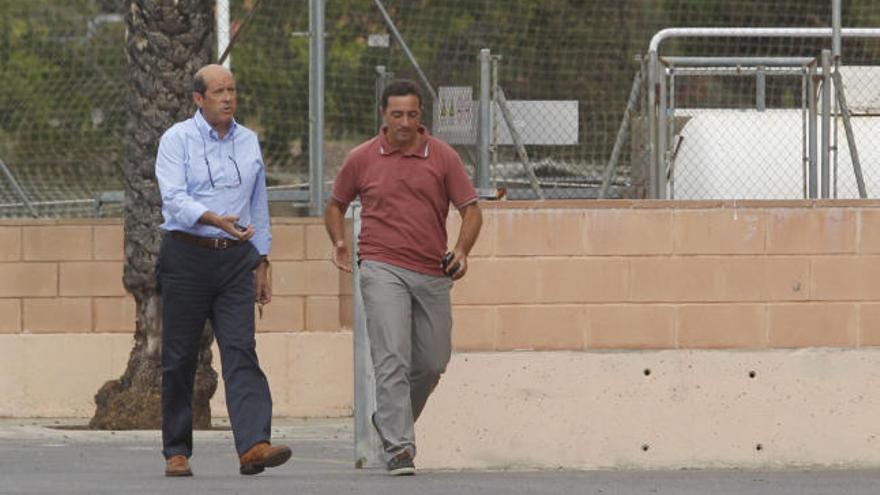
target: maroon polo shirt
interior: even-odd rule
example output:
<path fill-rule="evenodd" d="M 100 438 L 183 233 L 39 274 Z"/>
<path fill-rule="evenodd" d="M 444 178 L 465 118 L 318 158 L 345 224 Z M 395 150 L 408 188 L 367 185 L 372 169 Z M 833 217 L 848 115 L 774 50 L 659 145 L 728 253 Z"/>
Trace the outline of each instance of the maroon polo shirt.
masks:
<path fill-rule="evenodd" d="M 446 220 L 450 202 L 460 209 L 479 198 L 457 153 L 447 144 L 433 137 L 421 126 L 420 132 L 420 145 L 413 154 L 395 148 L 388 142 L 384 130 L 372 139 L 354 148 L 348 155 L 334 182 L 332 198 L 346 206 L 359 195 L 362 204 L 361 227 L 359 238 L 359 259 L 383 262 L 429 275 L 443 275 L 440 261 L 447 248 Z"/>

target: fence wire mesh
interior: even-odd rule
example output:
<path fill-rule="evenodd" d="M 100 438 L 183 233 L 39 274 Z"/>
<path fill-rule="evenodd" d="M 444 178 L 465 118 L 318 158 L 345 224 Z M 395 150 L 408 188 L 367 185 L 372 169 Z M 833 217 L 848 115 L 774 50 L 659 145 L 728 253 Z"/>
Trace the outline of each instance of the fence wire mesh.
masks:
<path fill-rule="evenodd" d="M 678 199 L 794 199 L 811 197 L 810 182 L 815 184 L 814 195 L 821 195 L 822 118 L 825 114 L 822 103 L 824 85 L 829 85 L 830 164 L 829 198 L 859 198 L 842 109 L 836 100 L 831 76 L 823 77 L 820 51 L 831 46 L 828 39 L 804 40 L 802 48 L 789 46 L 790 40 L 766 40 L 762 45 L 743 38 L 742 50 L 712 49 L 720 40 L 694 38 L 678 41 L 662 51 L 667 61 L 673 60 L 675 55 L 695 54 L 703 58 L 709 56 L 741 59 L 737 65 L 719 66 L 706 59 L 701 66 L 684 68 L 667 62 L 665 80 L 668 98 L 668 143 L 669 196 Z M 879 66 L 875 65 L 880 49 L 880 38 L 867 39 L 845 39 L 842 46 L 847 61 L 840 71 L 852 117 L 850 121 L 869 194 L 878 195 L 880 137 L 875 133 L 880 125 Z M 790 62 L 789 66 L 766 66 L 768 58 Z M 817 177 L 810 178 L 811 162 Z"/>
<path fill-rule="evenodd" d="M 614 2 L 575 0 L 385 0 L 381 2 L 434 89 L 469 87 L 475 100 L 479 92 L 479 50 L 487 47 L 498 57 L 496 83 L 509 101 L 515 127 L 523 131 L 529 161 L 547 197 L 595 197 L 616 141 L 641 55 L 656 31 L 669 26 L 740 27 L 830 27 L 831 0 L 729 0 L 621 0 Z M 125 128 L 126 61 L 123 49 L 125 0 L 0 0 L 0 156 L 41 216 L 93 216 L 95 197 L 101 191 L 122 190 L 121 167 Z M 708 156 L 721 156 L 763 171 L 749 176 L 745 186 L 724 183 L 724 176 L 705 175 L 710 197 L 736 186 L 746 198 L 765 187 L 768 196 L 803 195 L 802 95 L 799 77 L 767 77 L 765 117 L 787 130 L 760 132 L 760 121 L 744 115 L 755 112 L 755 78 L 706 76 L 675 79 L 675 120 L 683 140 L 674 166 L 680 171 L 687 156 L 701 156 L 689 135 L 706 116 L 728 120 L 703 131 Z M 239 119 L 260 133 L 271 186 L 296 186 L 308 183 L 309 0 L 262 1 L 230 54 L 239 87 Z M 331 181 L 348 150 L 377 131 L 375 89 L 378 65 L 401 77 L 419 78 L 399 42 L 395 39 L 374 1 L 326 0 L 326 72 L 325 181 Z M 671 41 L 664 46 L 664 55 L 701 56 L 816 56 L 831 43 L 826 39 L 707 38 Z M 869 71 L 842 73 L 855 115 L 853 125 L 870 197 L 880 196 L 876 126 L 878 79 Z M 647 91 L 642 91 L 610 183 L 611 196 L 644 196 L 645 100 Z M 513 142 L 500 135 L 492 154 L 491 185 L 508 187 L 510 198 L 535 196 Z M 880 3 L 873 0 L 843 0 L 844 27 L 880 27 Z M 873 66 L 880 60 L 880 42 L 852 38 L 843 44 L 843 63 L 847 66 Z M 843 126 L 838 118 L 838 197 L 851 197 L 855 192 Z M 28 214 L 6 176 L 0 177 L 0 216 Z M 231 0 L 231 28 L 234 32 L 258 2 L 250 0 Z M 776 165 L 778 149 L 791 146 L 794 164 Z M 473 174 L 476 152 L 472 145 L 460 145 L 460 149 Z M 528 106 L 540 101 L 575 102 L 573 118 L 565 106 Z M 435 124 L 433 101 L 426 101 L 425 123 Z M 684 180 L 674 184 L 681 196 L 688 190 Z M 505 127 L 496 105 L 495 127 Z M 103 214 L 118 214 L 105 205 Z"/>
<path fill-rule="evenodd" d="M 97 1 L 26 1 L 0 0 L 0 158 L 8 167 L 40 215 L 92 215 L 94 191 L 121 188 L 120 165 L 125 123 L 125 55 L 121 48 L 124 34 L 124 24 L 120 9 L 104 9 Z M 27 212 L 6 175 L 0 177 L 0 216 L 17 216 Z"/>

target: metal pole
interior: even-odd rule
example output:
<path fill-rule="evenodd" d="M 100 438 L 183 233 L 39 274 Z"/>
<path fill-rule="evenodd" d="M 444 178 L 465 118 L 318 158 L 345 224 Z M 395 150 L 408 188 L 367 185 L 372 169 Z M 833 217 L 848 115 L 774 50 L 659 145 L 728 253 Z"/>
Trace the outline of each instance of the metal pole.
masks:
<path fill-rule="evenodd" d="M 666 158 L 667 167 L 666 168 L 666 175 L 668 183 L 667 196 L 671 199 L 675 199 L 675 191 L 674 148 L 673 144 L 675 133 L 674 117 L 676 105 L 675 98 L 675 79 L 676 73 L 674 67 L 669 67 L 668 88 L 667 118 L 666 120 L 667 138 L 665 146 L 667 151 Z"/>
<path fill-rule="evenodd" d="M 498 143 L 499 139 L 498 128 L 498 116 L 499 94 L 500 88 L 498 74 L 498 68 L 501 56 L 495 55 L 490 56 L 490 73 L 491 87 L 490 91 L 491 111 L 490 121 L 491 123 L 490 154 L 490 172 L 498 163 Z M 491 181 L 491 172 L 490 174 L 490 183 Z"/>
<path fill-rule="evenodd" d="M 0 168 L 12 186 L 17 195 L 28 209 L 33 217 L 40 217 L 32 204 L 28 199 L 23 190 L 14 176 L 3 161 L 0 159 Z"/>
<path fill-rule="evenodd" d="M 657 149 L 659 144 L 657 138 L 657 113 L 656 104 L 658 55 L 655 49 L 649 53 L 648 70 L 648 128 L 649 138 L 648 142 L 650 162 L 649 165 L 649 177 L 648 198 L 653 199 L 657 198 L 656 190 L 659 179 L 657 174 L 658 166 L 658 161 Z"/>
<path fill-rule="evenodd" d="M 817 109 L 815 83 L 816 73 L 816 64 L 810 66 L 809 73 L 807 97 L 808 97 L 808 146 L 809 168 L 809 199 L 817 199 L 818 180 L 817 173 Z"/>
<path fill-rule="evenodd" d="M 324 204 L 324 181 L 323 177 L 324 151 L 324 80 L 325 48 L 324 25 L 324 0 L 310 0 L 309 18 L 310 40 L 310 60 L 309 83 L 310 87 L 309 114 L 309 151 L 310 173 L 310 211 L 312 216 L 321 216 Z"/>
<path fill-rule="evenodd" d="M 756 80 L 756 111 L 763 112 L 766 108 L 766 80 L 765 67 L 760 65 L 757 67 Z"/>
<path fill-rule="evenodd" d="M 822 77 L 822 101 L 821 132 L 822 136 L 821 153 L 821 197 L 827 200 L 830 196 L 830 147 L 831 125 L 831 59 L 831 52 L 826 49 L 821 51 Z"/>
<path fill-rule="evenodd" d="M 383 119 L 381 98 L 385 88 L 388 84 L 389 80 L 393 78 L 393 72 L 387 71 L 385 66 L 379 65 L 376 68 L 377 75 L 376 84 L 375 106 L 377 118 L 377 131 L 381 129 L 384 123 Z"/>
<path fill-rule="evenodd" d="M 507 103 L 506 98 L 502 89 L 498 88 L 496 95 L 500 109 L 516 148 L 517 153 L 524 167 L 532 187 L 538 199 L 545 199 L 529 159 L 527 152 L 520 135 L 515 126 L 514 120 Z"/>
<path fill-rule="evenodd" d="M 867 198 L 866 190 L 856 143 L 851 121 L 851 115 L 846 100 L 841 76 L 839 72 L 834 72 L 833 75 L 837 93 L 837 97 L 840 107 L 852 162 L 854 174 L 856 179 L 860 198 L 863 199 Z"/>
<path fill-rule="evenodd" d="M 226 49 L 229 45 L 230 41 L 230 11 L 229 0 L 217 0 L 216 5 L 216 11 L 217 53 L 219 57 Z M 231 66 L 231 55 L 228 55 L 222 62 L 222 66 L 229 70 Z"/>
<path fill-rule="evenodd" d="M 808 173 L 809 165 L 808 138 L 808 112 L 807 108 L 808 104 L 808 89 L 809 69 L 805 65 L 801 79 L 802 86 L 801 90 L 802 94 L 801 104 L 802 118 L 802 182 L 803 186 L 802 191 L 803 198 L 809 198 L 809 177 Z"/>
<path fill-rule="evenodd" d="M 747 56 L 739 57 L 710 57 L 688 56 L 664 56 L 663 61 L 670 66 L 679 67 L 731 67 L 739 70 L 746 66 L 781 67 L 800 67 L 811 62 L 815 57 L 751 57 Z"/>
<path fill-rule="evenodd" d="M 479 104 L 478 153 L 477 188 L 481 190 L 486 190 L 490 188 L 490 172 L 489 168 L 490 158 L 491 109 L 490 90 L 491 83 L 490 76 L 490 67 L 491 57 L 489 49 L 485 48 L 480 50 L 479 60 L 480 62 L 480 97 Z"/>
<path fill-rule="evenodd" d="M 832 108 L 833 124 L 833 133 L 832 131 L 833 140 L 831 149 L 833 156 L 833 163 L 832 174 L 833 180 L 832 197 L 836 199 L 838 195 L 839 158 L 839 120 L 837 117 L 839 114 L 839 104 L 836 95 L 836 83 L 832 85 L 833 94 L 832 97 L 833 110 Z M 833 82 L 833 72 L 831 75 Z M 835 72 L 837 71 L 837 67 L 835 67 Z"/>
<path fill-rule="evenodd" d="M 633 83 L 629 97 L 612 151 L 609 161 L 604 171 L 602 184 L 598 196 L 601 199 L 606 198 L 608 190 L 618 163 L 621 152 L 629 130 L 630 121 L 633 112 L 640 96 L 643 73 L 643 69 L 640 69 L 634 77 Z"/>
<path fill-rule="evenodd" d="M 430 82 L 422 70 L 408 46 L 393 22 L 384 6 L 380 0 L 373 0 L 379 10 L 386 24 L 394 37 L 401 46 L 410 62 L 418 74 L 423 84 L 428 91 L 433 101 L 437 101 L 437 95 Z"/>
<path fill-rule="evenodd" d="M 657 136 L 657 159 L 658 163 L 656 191 L 655 196 L 656 199 L 665 199 L 667 196 L 667 181 L 668 153 L 669 149 L 667 141 L 668 108 L 667 97 L 667 79 L 665 66 L 658 64 L 659 90 L 659 94 Z"/>
<path fill-rule="evenodd" d="M 354 410 L 355 468 L 379 467 L 384 465 L 382 444 L 371 424 L 372 413 L 376 410 L 375 379 L 367 331 L 366 318 L 360 286 L 360 274 L 357 262 L 358 238 L 361 226 L 361 204 L 356 201 L 350 206 L 353 233 L 352 238 L 353 297 L 354 385 Z"/>
<path fill-rule="evenodd" d="M 650 41 L 648 52 L 658 52 L 660 44 L 667 39 L 675 38 L 696 37 L 700 38 L 717 37 L 779 38 L 829 38 L 833 36 L 832 28 L 784 28 L 772 27 L 770 28 L 668 28 L 657 32 Z M 880 28 L 840 28 L 841 38 L 875 38 L 880 37 Z"/>
<path fill-rule="evenodd" d="M 832 61 L 835 73 L 839 72 L 839 65 L 842 58 L 842 4 L 841 0 L 832 0 Z M 834 122 L 833 167 L 834 186 L 833 191 L 833 196 L 837 199 L 838 161 L 838 120 L 835 116 Z M 838 102 L 838 98 L 834 96 L 834 115 L 837 116 Z M 837 92 L 836 83 L 834 91 Z"/>
<path fill-rule="evenodd" d="M 842 39 L 841 12 L 842 8 L 841 4 L 841 0 L 832 0 L 832 55 L 836 62 L 841 57 L 842 48 L 841 37 Z"/>

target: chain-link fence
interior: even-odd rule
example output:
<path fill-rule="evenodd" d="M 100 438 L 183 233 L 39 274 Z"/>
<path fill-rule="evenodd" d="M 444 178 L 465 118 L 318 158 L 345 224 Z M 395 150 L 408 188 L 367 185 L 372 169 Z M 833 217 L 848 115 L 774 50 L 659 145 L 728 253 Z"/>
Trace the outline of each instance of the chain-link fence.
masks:
<path fill-rule="evenodd" d="M 743 29 L 716 31 L 718 37 L 759 38 L 809 38 L 797 51 L 779 40 L 761 44 L 761 50 L 727 51 L 725 56 L 704 56 L 706 43 L 699 33 L 678 32 L 683 38 L 673 50 L 662 50 L 659 60 L 655 119 L 658 131 L 641 141 L 652 141 L 659 152 L 654 158 L 665 173 L 667 197 L 682 199 L 791 199 L 816 197 L 857 198 L 861 193 L 855 176 L 860 175 L 868 190 L 878 194 L 880 137 L 876 134 L 880 104 L 878 79 L 880 67 L 870 60 L 880 52 L 880 30 L 843 30 L 843 48 L 849 64 L 835 70 L 830 50 L 824 49 L 831 44 L 830 30 L 767 30 Z M 833 81 L 838 75 L 843 83 L 842 100 Z M 699 52 L 700 56 L 680 55 Z M 855 164 L 852 156 L 861 158 Z"/>
<path fill-rule="evenodd" d="M 325 181 L 331 181 L 349 148 L 377 132 L 375 89 L 379 65 L 396 75 L 421 80 L 411 60 L 417 62 L 433 91 L 461 104 L 452 106 L 427 97 L 425 123 L 445 136 L 440 123 L 474 126 L 481 86 L 480 50 L 487 47 L 495 58 L 490 70 L 491 126 L 489 186 L 507 188 L 509 198 L 535 197 L 534 183 L 540 184 L 543 197 L 595 197 L 603 190 L 609 196 L 645 197 L 650 123 L 646 120 L 648 96 L 641 60 L 654 33 L 669 26 L 742 27 L 828 27 L 831 23 L 831 0 L 689 0 L 621 0 L 614 2 L 574 0 L 381 0 L 326 0 Z M 125 118 L 124 0 L 0 0 L 0 157 L 40 216 L 82 216 L 94 214 L 94 199 L 103 191 L 120 191 Z M 666 138 L 672 160 L 665 164 L 676 197 L 718 197 L 735 188 L 734 197 L 804 197 L 804 98 L 799 75 L 772 76 L 768 65 L 764 73 L 765 110 L 756 108 L 757 76 L 675 75 L 671 130 Z M 231 53 L 231 65 L 240 87 L 239 119 L 260 133 L 271 186 L 289 188 L 309 185 L 309 0 L 230 0 L 231 32 L 242 28 L 242 19 L 254 11 Z M 846 38 L 843 48 L 844 79 L 854 115 L 851 123 L 869 196 L 878 197 L 877 154 L 869 141 L 879 138 L 872 119 L 877 109 L 868 96 L 880 94 L 871 71 L 846 74 L 847 67 L 878 65 L 880 45 L 873 39 Z M 831 44 L 828 38 L 713 38 L 675 39 L 664 45 L 663 56 L 702 57 L 816 57 Z M 837 127 L 837 196 L 852 197 L 856 188 L 842 119 L 833 119 Z M 843 0 L 844 27 L 880 27 L 880 3 L 873 0 Z M 26 215 L 29 211 L 5 174 L 0 179 L 0 216 Z M 480 152 L 472 137 L 457 146 L 478 183 Z M 755 171 L 741 181 L 716 172 L 734 167 Z M 101 213 L 116 214 L 110 204 Z M 811 88 L 819 95 L 821 81 Z"/>
<path fill-rule="evenodd" d="M 28 2 L 0 0 L 0 158 L 20 185 L 24 198 L 17 192 L 9 174 L 0 175 L 0 216 L 17 216 L 30 212 L 23 205 L 24 200 L 30 202 L 38 215 L 70 214 L 79 216 L 93 214 L 93 196 L 96 191 L 121 188 L 119 169 L 124 140 L 125 112 L 125 54 L 121 48 L 124 31 L 123 13 L 118 9 L 104 9 L 98 2 L 33 0 Z"/>

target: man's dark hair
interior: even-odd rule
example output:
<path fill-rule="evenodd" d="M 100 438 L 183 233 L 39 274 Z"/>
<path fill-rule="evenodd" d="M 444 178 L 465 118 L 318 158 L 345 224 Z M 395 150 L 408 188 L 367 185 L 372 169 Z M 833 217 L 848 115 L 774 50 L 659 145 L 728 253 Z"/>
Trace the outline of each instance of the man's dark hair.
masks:
<path fill-rule="evenodd" d="M 414 81 L 407 79 L 395 79 L 388 84 L 383 91 L 381 98 L 381 107 L 383 110 L 387 108 L 389 96 L 401 96 L 414 95 L 418 98 L 420 108 L 422 103 L 422 97 L 420 88 Z"/>
<path fill-rule="evenodd" d="M 194 76 L 193 83 L 193 91 L 200 94 L 204 96 L 207 90 L 207 85 L 204 78 L 202 74 L 198 73 Z"/>

